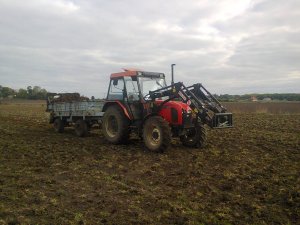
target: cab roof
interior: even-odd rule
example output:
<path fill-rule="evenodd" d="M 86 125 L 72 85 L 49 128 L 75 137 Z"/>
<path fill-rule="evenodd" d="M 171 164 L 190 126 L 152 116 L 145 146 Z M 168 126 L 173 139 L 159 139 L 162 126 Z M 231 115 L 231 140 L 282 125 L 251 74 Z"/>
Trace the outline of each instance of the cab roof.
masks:
<path fill-rule="evenodd" d="M 115 78 L 129 76 L 137 76 L 138 72 L 138 70 L 134 69 L 122 69 L 124 70 L 123 72 L 113 73 L 111 74 L 110 78 Z"/>
<path fill-rule="evenodd" d="M 123 72 L 113 73 L 112 73 L 110 77 L 111 79 L 116 78 L 129 76 L 129 77 L 141 75 L 148 76 L 155 76 L 159 77 L 163 76 L 164 78 L 164 74 L 163 73 L 149 72 L 144 71 L 136 69 L 122 69 L 124 70 Z"/>

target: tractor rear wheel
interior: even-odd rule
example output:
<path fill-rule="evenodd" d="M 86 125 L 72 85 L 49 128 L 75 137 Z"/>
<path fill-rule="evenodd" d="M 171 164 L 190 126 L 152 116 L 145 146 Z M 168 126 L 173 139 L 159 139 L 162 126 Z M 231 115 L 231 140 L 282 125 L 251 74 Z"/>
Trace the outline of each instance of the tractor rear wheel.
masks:
<path fill-rule="evenodd" d="M 102 128 L 103 133 L 107 141 L 114 144 L 120 144 L 127 143 L 127 142 L 129 138 L 129 121 L 122 110 L 119 106 L 114 105 L 112 106 L 111 106 L 105 111 L 103 119 Z"/>
<path fill-rule="evenodd" d="M 54 125 L 54 130 L 59 133 L 63 133 L 64 129 L 64 123 L 60 118 L 56 118 L 55 120 L 54 118 L 53 127 Z"/>
<path fill-rule="evenodd" d="M 163 152 L 169 147 L 171 140 L 171 130 L 169 125 L 167 121 L 165 121 L 162 117 L 158 116 L 152 116 L 145 121 L 143 129 L 143 137 L 144 143 L 147 149 L 154 152 Z"/>
<path fill-rule="evenodd" d="M 190 129 L 186 131 L 186 134 L 180 137 L 180 139 L 183 145 L 189 147 L 200 147 L 198 148 L 204 147 L 206 140 L 206 133 L 205 128 L 203 125 L 199 125 L 199 126 Z"/>
<path fill-rule="evenodd" d="M 80 137 L 84 137 L 88 135 L 88 126 L 86 122 L 87 121 L 85 121 L 81 119 L 80 119 L 76 121 L 75 126 L 75 131 L 76 135 Z"/>

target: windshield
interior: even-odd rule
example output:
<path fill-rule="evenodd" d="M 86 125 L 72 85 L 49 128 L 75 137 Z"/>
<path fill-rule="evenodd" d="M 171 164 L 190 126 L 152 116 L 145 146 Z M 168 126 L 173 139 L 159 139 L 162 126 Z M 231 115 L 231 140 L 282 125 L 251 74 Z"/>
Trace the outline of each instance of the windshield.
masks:
<path fill-rule="evenodd" d="M 164 78 L 156 77 L 139 77 L 139 81 L 141 92 L 144 97 L 149 94 L 149 91 L 153 91 L 159 89 L 160 89 L 166 86 L 165 80 Z"/>

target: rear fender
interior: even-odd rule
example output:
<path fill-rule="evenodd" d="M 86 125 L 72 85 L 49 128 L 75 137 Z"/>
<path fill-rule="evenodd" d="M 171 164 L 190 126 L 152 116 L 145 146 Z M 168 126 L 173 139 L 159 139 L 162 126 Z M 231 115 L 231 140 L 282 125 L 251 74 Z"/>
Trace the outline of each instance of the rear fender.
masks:
<path fill-rule="evenodd" d="M 105 112 L 109 106 L 114 105 L 118 105 L 123 111 L 126 117 L 130 120 L 132 120 L 132 119 L 129 114 L 125 106 L 119 101 L 106 101 L 102 111 Z"/>

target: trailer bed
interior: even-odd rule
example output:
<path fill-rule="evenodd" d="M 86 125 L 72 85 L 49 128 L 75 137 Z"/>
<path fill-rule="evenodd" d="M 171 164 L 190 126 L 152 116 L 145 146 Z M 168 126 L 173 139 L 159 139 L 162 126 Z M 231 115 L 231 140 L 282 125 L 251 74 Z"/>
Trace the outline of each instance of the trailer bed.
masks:
<path fill-rule="evenodd" d="M 82 101 L 62 102 L 48 102 L 47 107 L 47 111 L 52 113 L 52 116 L 57 117 L 83 117 L 85 120 L 85 117 L 102 117 L 104 113 L 102 111 L 104 104 L 104 100 L 86 100 Z"/>

